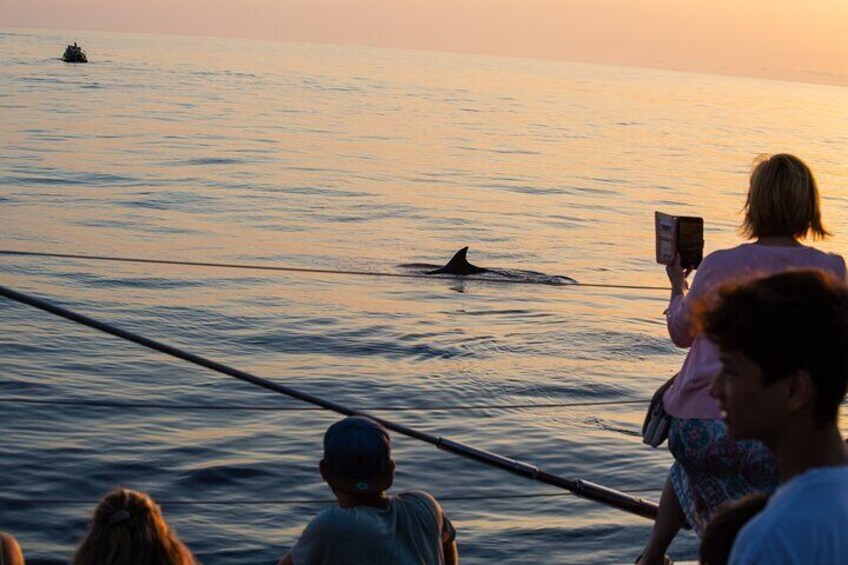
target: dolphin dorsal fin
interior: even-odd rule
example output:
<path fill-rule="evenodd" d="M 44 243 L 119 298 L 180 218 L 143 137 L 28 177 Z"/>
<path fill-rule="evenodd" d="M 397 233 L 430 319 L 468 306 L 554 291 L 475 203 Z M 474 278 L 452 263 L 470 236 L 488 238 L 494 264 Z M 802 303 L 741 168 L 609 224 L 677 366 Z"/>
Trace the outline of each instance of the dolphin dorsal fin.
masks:
<path fill-rule="evenodd" d="M 464 275 L 482 273 L 488 270 L 471 264 L 467 260 L 466 255 L 469 248 L 466 246 L 457 251 L 448 263 L 443 267 L 430 272 L 427 274 L 451 274 Z"/>
<path fill-rule="evenodd" d="M 445 265 L 444 269 L 449 270 L 458 268 L 463 269 L 469 267 L 470 265 L 467 260 L 467 252 L 469 248 L 467 245 L 456 252 L 449 262 Z"/>

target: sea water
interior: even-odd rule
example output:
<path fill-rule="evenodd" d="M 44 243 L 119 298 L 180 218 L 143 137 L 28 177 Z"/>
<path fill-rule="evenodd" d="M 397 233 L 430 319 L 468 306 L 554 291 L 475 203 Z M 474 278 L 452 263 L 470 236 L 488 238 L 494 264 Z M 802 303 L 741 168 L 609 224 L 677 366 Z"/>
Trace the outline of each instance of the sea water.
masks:
<path fill-rule="evenodd" d="M 848 90 L 839 87 L 560 62 L 354 47 L 157 36 L 7 30 L 0 35 L 0 248 L 9 249 L 396 273 L 401 263 L 441 263 L 466 244 L 474 264 L 568 276 L 585 283 L 667 286 L 664 270 L 654 262 L 653 211 L 697 215 L 705 218 L 707 251 L 736 244 L 750 165 L 759 153 L 791 151 L 808 161 L 820 180 L 826 224 L 837 234 L 821 248 L 848 253 Z M 681 365 L 685 352 L 671 345 L 663 321 L 667 291 L 254 271 L 2 256 L 0 279 L 5 284 L 276 381 L 426 431 L 535 464 L 551 473 L 586 479 L 656 501 L 671 459 L 665 447 L 654 451 L 639 440 L 644 404 L 538 407 L 532 405 L 644 400 Z M 209 565 L 271 563 L 291 546 L 305 523 L 332 497 L 317 472 L 323 429 L 339 417 L 5 300 L 0 302 L 0 528 L 18 536 L 31 563 L 64 563 L 84 533 L 95 502 L 116 484 L 150 491 L 187 544 Z M 650 522 L 395 436 L 396 489 L 423 488 L 440 497 L 456 528 L 464 563 L 625 563 L 634 560 L 649 532 Z M 676 558 L 695 559 L 697 538 L 683 532 L 671 549 Z M 71 65 L 58 60 L 72 40 L 88 51 L 89 65 Z M 92 402 L 131 403 L 132 407 L 95 406 Z"/>

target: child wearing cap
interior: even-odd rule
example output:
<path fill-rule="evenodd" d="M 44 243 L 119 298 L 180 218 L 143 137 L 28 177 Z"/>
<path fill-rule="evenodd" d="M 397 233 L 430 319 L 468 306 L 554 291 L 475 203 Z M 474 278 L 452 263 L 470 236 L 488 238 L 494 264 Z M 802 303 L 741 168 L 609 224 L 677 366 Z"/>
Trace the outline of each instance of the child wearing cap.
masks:
<path fill-rule="evenodd" d="M 431 495 L 421 491 L 405 492 L 391 497 L 385 493 L 393 483 L 395 464 L 391 457 L 391 439 L 386 429 L 375 421 L 365 417 L 347 417 L 329 427 L 324 437 L 324 457 L 320 463 L 320 472 L 336 496 L 338 504 L 323 511 L 308 524 L 292 549 L 279 561 L 278 565 L 452 565 L 458 563 L 455 530 L 439 504 Z"/>

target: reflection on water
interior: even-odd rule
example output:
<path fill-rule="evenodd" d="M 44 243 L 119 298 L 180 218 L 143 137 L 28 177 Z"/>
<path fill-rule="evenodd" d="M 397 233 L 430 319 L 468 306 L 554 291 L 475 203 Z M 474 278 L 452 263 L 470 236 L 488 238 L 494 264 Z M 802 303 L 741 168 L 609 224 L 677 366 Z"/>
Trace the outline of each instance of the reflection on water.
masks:
<path fill-rule="evenodd" d="M 708 250 L 733 244 L 750 161 L 759 152 L 792 151 L 809 160 L 823 188 L 826 222 L 838 235 L 823 247 L 845 253 L 848 228 L 845 89 L 656 71 L 417 52 L 185 38 L 33 33 L 0 37 L 6 63 L 0 69 L 2 247 L 20 249 L 389 272 L 406 263 L 430 263 L 470 244 L 475 264 L 573 277 L 581 282 L 664 286 L 663 270 L 653 263 L 653 210 L 704 216 Z M 1 267 L 3 284 L 49 296 L 84 312 L 353 407 L 476 406 L 468 410 L 379 412 L 407 425 L 538 464 L 546 470 L 656 497 L 670 456 L 643 446 L 636 435 L 643 407 L 631 404 L 558 408 L 481 408 L 490 405 L 644 399 L 683 359 L 664 334 L 665 292 L 544 285 L 497 285 L 475 280 L 411 280 L 5 257 Z M 18 534 L 35 563 L 63 563 L 82 532 L 94 501 L 116 483 L 151 491 L 188 542 L 209 565 L 270 561 L 291 545 L 300 528 L 329 495 L 316 472 L 323 430 L 336 416 L 320 411 L 119 409 L 6 403 L 0 438 L 2 527 Z M 548 493 L 552 490 L 453 457 L 406 438 L 395 438 L 399 488 L 421 487 L 440 495 L 460 531 L 460 547 L 467 563 L 630 562 L 647 533 L 646 521 L 570 497 L 453 501 L 458 495 Z M 297 403 L 5 302 L 0 310 L 0 393 L 6 397 L 213 405 L 231 404 L 297 407 Z M 92 63 L 72 67 L 56 61 L 56 51 L 74 38 L 84 45 Z M 677 557 L 694 558 L 695 539 L 684 534 L 673 549 Z M 46 498 L 83 500 L 83 504 L 45 503 Z"/>

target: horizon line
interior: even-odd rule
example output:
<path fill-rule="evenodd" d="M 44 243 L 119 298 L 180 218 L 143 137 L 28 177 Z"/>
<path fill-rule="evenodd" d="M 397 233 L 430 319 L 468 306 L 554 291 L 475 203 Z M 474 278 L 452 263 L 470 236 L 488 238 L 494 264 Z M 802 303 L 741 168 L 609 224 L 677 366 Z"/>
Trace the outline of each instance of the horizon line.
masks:
<path fill-rule="evenodd" d="M 141 31 L 120 31 L 100 29 L 86 29 L 36 28 L 5 24 L 0 24 L 0 29 L 10 30 L 24 30 L 34 32 L 75 32 L 122 35 L 142 35 L 160 37 L 223 39 L 251 42 L 272 43 L 342 47 L 354 47 L 425 53 L 464 55 L 531 61 L 559 62 L 631 69 L 638 69 L 676 73 L 758 80 L 830 87 L 844 88 L 848 87 L 848 75 L 806 71 L 791 71 L 768 69 L 763 69 L 763 74 L 749 73 L 727 70 L 712 70 L 653 64 L 642 65 L 622 62 L 563 58 L 486 52 L 458 49 L 443 49 L 367 43 L 336 42 L 324 40 L 314 40 L 248 37 L 241 35 L 221 35 L 202 33 L 184 33 Z"/>

